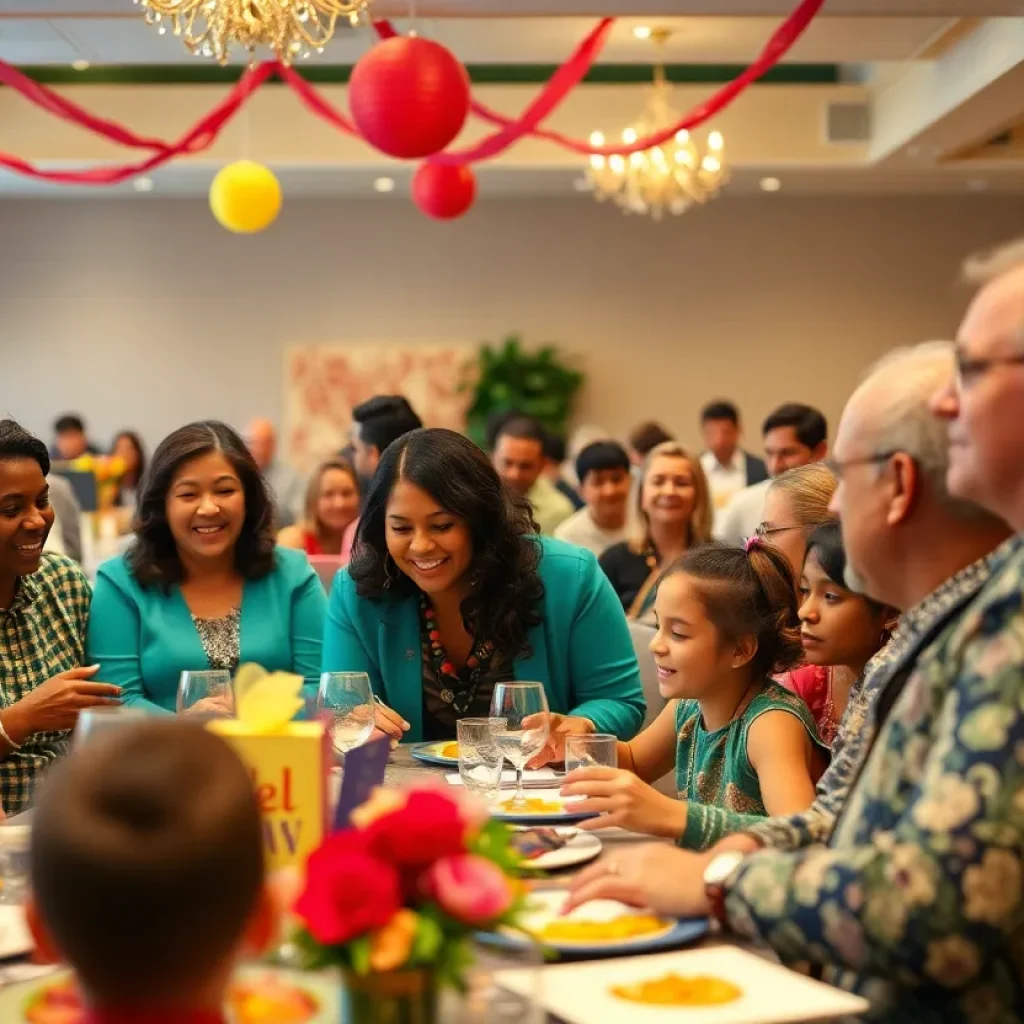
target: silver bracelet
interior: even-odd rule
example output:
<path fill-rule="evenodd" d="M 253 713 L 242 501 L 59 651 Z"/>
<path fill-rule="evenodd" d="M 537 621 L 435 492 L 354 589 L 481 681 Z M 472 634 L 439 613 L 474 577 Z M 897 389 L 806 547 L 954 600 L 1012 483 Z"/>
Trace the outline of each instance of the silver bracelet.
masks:
<path fill-rule="evenodd" d="M 16 751 L 22 749 L 22 745 L 17 743 L 10 737 L 5 728 L 0 717 L 0 738 L 7 743 L 12 750 Z"/>

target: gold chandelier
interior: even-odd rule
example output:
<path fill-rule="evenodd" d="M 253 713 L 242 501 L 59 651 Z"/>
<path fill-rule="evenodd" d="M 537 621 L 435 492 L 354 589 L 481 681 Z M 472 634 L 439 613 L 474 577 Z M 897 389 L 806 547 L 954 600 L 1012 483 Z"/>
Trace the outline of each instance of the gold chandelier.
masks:
<path fill-rule="evenodd" d="M 169 25 L 193 55 L 211 57 L 223 64 L 228 62 L 232 48 L 237 45 L 254 57 L 258 47 L 267 47 L 283 62 L 290 63 L 315 51 L 320 53 L 334 35 L 339 17 L 356 25 L 372 0 L 133 0 L 145 10 L 145 21 L 164 35 Z"/>
<path fill-rule="evenodd" d="M 702 204 L 715 197 L 730 179 L 725 161 L 723 136 L 717 131 L 710 132 L 702 148 L 685 129 L 662 145 L 626 156 L 591 156 L 583 185 L 595 194 L 598 201 L 612 201 L 626 212 L 647 215 L 659 221 L 666 212 L 679 216 L 695 204 Z M 679 116 L 671 107 L 671 87 L 667 81 L 663 62 L 655 65 L 653 87 L 640 119 L 621 133 L 622 142 L 629 145 L 679 122 Z M 589 139 L 595 147 L 606 146 L 605 135 L 595 131 Z M 662 46 L 671 34 L 665 30 L 656 30 L 651 37 Z"/>

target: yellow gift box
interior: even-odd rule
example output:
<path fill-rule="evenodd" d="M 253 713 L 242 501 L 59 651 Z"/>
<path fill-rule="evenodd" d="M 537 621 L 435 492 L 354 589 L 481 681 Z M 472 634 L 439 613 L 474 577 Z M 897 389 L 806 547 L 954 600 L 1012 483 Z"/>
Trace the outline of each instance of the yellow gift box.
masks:
<path fill-rule="evenodd" d="M 235 678 L 235 698 L 237 718 L 212 720 L 207 727 L 230 742 L 250 771 L 263 819 L 264 848 L 268 871 L 304 863 L 306 856 L 321 844 L 327 827 L 330 739 L 322 723 L 290 721 L 304 703 L 299 696 L 303 679 L 282 672 L 268 675 L 256 666 L 243 666 Z"/>

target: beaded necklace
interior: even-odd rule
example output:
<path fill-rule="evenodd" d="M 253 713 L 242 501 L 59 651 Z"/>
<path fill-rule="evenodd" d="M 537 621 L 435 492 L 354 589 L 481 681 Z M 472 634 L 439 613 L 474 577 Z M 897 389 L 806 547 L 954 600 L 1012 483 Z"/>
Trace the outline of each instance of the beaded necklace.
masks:
<path fill-rule="evenodd" d="M 428 642 L 431 660 L 440 689 L 440 700 L 453 706 L 458 714 L 464 715 L 471 707 L 482 677 L 494 653 L 493 645 L 489 642 L 475 642 L 466 663 L 469 673 L 468 683 L 461 679 L 442 644 L 434 613 L 425 595 L 420 594 L 422 631 Z"/>

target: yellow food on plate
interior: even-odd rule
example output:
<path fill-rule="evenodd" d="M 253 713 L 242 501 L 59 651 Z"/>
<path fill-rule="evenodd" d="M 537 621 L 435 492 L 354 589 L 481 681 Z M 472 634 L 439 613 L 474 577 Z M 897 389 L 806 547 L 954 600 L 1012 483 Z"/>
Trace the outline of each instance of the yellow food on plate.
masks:
<path fill-rule="evenodd" d="M 611 986 L 610 991 L 615 997 L 631 1002 L 667 1006 L 705 1006 L 726 1004 L 737 1000 L 742 994 L 742 990 L 728 981 L 710 976 L 698 976 L 686 977 L 673 973 L 662 977 L 629 985 Z"/>
<path fill-rule="evenodd" d="M 459 745 L 457 742 L 453 742 L 442 745 L 439 749 L 438 755 L 442 757 L 457 760 L 459 756 Z"/>
<path fill-rule="evenodd" d="M 517 805 L 511 800 L 503 802 L 500 806 L 501 810 L 508 813 L 523 814 L 556 814 L 564 811 L 564 806 L 561 802 L 542 799 L 538 797 L 532 798 L 527 797 L 524 803 Z"/>
<path fill-rule="evenodd" d="M 604 921 L 564 918 L 551 921 L 536 933 L 540 940 L 550 942 L 575 942 L 580 943 L 603 942 L 615 942 L 648 936 L 671 929 L 672 923 L 651 915 L 624 915 L 619 917 Z"/>

